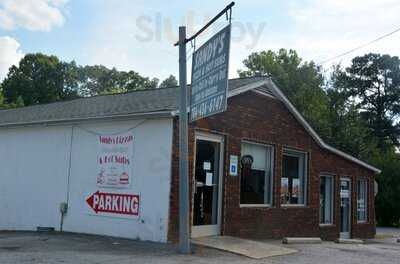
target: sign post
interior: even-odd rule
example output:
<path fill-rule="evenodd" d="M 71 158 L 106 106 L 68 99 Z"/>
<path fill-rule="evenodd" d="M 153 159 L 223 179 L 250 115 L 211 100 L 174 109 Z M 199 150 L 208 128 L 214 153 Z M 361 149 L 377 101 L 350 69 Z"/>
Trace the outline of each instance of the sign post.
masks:
<path fill-rule="evenodd" d="M 194 60 L 196 73 L 193 73 L 196 80 L 195 85 L 195 95 L 192 91 L 192 101 L 195 105 L 191 106 L 192 120 L 196 120 L 212 114 L 226 110 L 226 98 L 228 71 L 230 32 L 230 25 L 213 37 L 201 47 L 202 52 L 198 52 Z M 189 225 L 189 188 L 188 165 L 188 127 L 187 84 L 187 71 L 186 44 L 193 40 L 220 17 L 225 14 L 230 11 L 229 22 L 231 18 L 232 8 L 236 3 L 232 2 L 195 34 L 191 38 L 186 39 L 186 26 L 179 27 L 179 41 L 174 45 L 179 47 L 179 83 L 180 89 L 179 112 L 179 249 L 182 254 L 190 254 Z"/>
<path fill-rule="evenodd" d="M 188 127 L 187 104 L 187 77 L 186 46 L 186 27 L 179 27 L 179 82 L 180 86 L 179 125 L 179 248 L 181 253 L 186 254 L 190 254 L 189 227 L 189 190 L 188 167 L 188 163 L 187 159 L 188 155 Z"/>

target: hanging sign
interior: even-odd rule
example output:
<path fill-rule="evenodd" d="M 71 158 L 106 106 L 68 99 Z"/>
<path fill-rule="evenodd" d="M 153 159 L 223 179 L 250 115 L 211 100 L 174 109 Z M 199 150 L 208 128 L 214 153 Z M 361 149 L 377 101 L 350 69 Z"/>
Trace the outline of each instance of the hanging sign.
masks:
<path fill-rule="evenodd" d="M 205 43 L 193 53 L 192 66 L 192 76 L 191 80 L 192 84 L 191 88 L 190 105 L 190 120 L 194 121 L 226 110 L 227 104 L 228 74 L 229 59 L 231 32 L 231 26 L 228 25 Z"/>
<path fill-rule="evenodd" d="M 103 214 L 101 213 L 113 214 L 131 216 L 137 216 L 139 213 L 139 195 L 126 194 L 110 193 L 105 193 L 98 191 L 86 199 L 86 203 L 91 207 L 96 214 Z"/>
<path fill-rule="evenodd" d="M 129 188 L 132 180 L 131 174 L 132 170 L 133 140 L 133 135 L 130 133 L 123 133 L 116 135 L 103 135 L 98 137 L 98 154 L 97 161 L 98 165 L 97 184 L 98 187 L 107 188 Z"/>

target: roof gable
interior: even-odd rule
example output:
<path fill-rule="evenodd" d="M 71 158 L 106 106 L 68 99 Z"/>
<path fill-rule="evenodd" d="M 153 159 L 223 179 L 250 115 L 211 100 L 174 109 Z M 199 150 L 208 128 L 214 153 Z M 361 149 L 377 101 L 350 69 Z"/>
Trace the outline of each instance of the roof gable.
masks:
<path fill-rule="evenodd" d="M 358 159 L 329 145 L 323 141 L 323 140 L 308 123 L 292 104 L 289 100 L 271 79 L 272 78 L 266 78 L 257 82 L 240 88 L 230 94 L 230 97 L 233 96 L 239 95 L 250 90 L 253 90 L 263 95 L 268 96 L 272 96 L 276 98 L 282 102 L 289 111 L 308 133 L 320 147 L 346 159 L 351 161 L 376 173 L 380 173 L 381 170 Z"/>
<path fill-rule="evenodd" d="M 93 120 L 109 118 L 157 116 L 171 116 L 177 112 L 179 92 L 178 87 L 170 87 L 172 88 L 151 89 L 125 93 L 108 95 L 104 95 L 59 102 L 31 106 L 14 109 L 0 110 L 0 127 L 4 127 L 36 124 L 70 122 L 88 120 Z M 317 143 L 321 147 L 344 158 L 349 160 L 375 172 L 380 174 L 380 170 L 325 143 L 301 115 L 270 78 L 263 76 L 258 77 L 254 77 L 233 79 L 229 80 L 228 97 L 238 96 L 243 93 L 251 90 L 256 92 L 265 96 L 273 97 L 281 101 Z"/>
<path fill-rule="evenodd" d="M 308 123 L 291 103 L 286 96 L 285 96 L 271 79 L 266 80 L 266 84 L 268 87 L 276 97 L 276 98 L 280 100 L 294 116 L 297 120 L 304 128 L 316 142 L 320 147 L 329 151 L 335 154 L 353 162 L 375 172 L 375 173 L 379 173 L 382 171 L 373 166 L 335 148 L 327 144 L 323 140 Z"/>

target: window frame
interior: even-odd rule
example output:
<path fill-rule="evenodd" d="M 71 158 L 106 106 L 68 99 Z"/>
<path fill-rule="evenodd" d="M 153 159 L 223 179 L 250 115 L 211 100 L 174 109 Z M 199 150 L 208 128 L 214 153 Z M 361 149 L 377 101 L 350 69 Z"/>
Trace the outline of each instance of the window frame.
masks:
<path fill-rule="evenodd" d="M 322 226 L 331 226 L 335 224 L 335 199 L 336 183 L 335 179 L 336 179 L 335 175 L 329 174 L 320 174 L 320 178 L 319 176 L 320 182 L 320 188 L 321 186 L 321 179 L 324 178 L 329 178 L 332 180 L 331 185 L 331 202 L 330 200 L 331 208 L 331 218 L 329 223 L 323 222 L 322 224 L 321 220 L 321 216 L 319 213 L 319 225 Z M 321 208 L 318 209 L 320 209 L 319 212 L 321 212 Z"/>
<path fill-rule="evenodd" d="M 244 144 L 256 145 L 264 147 L 271 150 L 270 171 L 271 175 L 270 176 L 270 182 L 269 195 L 270 203 L 266 204 L 267 203 L 259 204 L 245 204 L 241 203 L 241 192 L 242 172 L 242 168 L 240 165 L 239 182 L 239 207 L 242 208 L 254 208 L 269 207 L 273 207 L 274 203 L 274 192 L 273 194 L 274 188 L 274 180 L 275 158 L 275 146 L 272 144 L 262 143 L 256 142 L 249 140 L 242 140 L 241 143 L 241 148 L 240 159 L 243 155 L 242 150 L 243 143 Z"/>
<path fill-rule="evenodd" d="M 369 179 L 365 177 L 359 177 L 361 178 L 357 178 L 356 183 L 357 184 L 356 189 L 356 210 L 357 216 L 356 214 L 357 219 L 357 223 L 367 223 L 369 218 L 369 212 L 368 208 L 369 204 Z M 359 186 L 359 182 L 365 182 L 365 184 L 364 197 L 367 199 L 364 199 L 365 207 L 365 219 L 360 220 L 359 217 L 359 203 L 358 203 L 360 191 Z"/>
<path fill-rule="evenodd" d="M 295 149 L 287 147 L 284 147 L 282 151 L 281 160 L 281 167 L 280 188 L 282 187 L 283 165 L 283 160 L 284 156 L 288 156 L 295 157 L 299 158 L 304 157 L 303 171 L 304 178 L 303 203 L 299 204 L 287 204 L 281 203 L 281 200 L 279 196 L 279 202 L 281 207 L 307 207 L 308 205 L 308 188 L 309 172 L 308 168 L 309 164 L 309 156 L 308 152 Z M 279 194 L 281 195 L 281 191 Z"/>

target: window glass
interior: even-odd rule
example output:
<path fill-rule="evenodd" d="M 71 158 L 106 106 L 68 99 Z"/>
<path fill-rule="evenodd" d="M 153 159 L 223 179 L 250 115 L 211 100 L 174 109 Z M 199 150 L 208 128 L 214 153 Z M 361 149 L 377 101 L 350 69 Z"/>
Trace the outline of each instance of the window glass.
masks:
<path fill-rule="evenodd" d="M 273 147 L 258 144 L 244 143 L 242 144 L 241 163 L 242 168 L 241 173 L 241 183 L 240 204 L 271 204 L 272 198 L 272 181 Z"/>
<path fill-rule="evenodd" d="M 320 223 L 325 224 L 329 224 L 333 223 L 333 207 L 334 185 L 334 181 L 332 176 L 321 176 L 320 183 Z"/>
<path fill-rule="evenodd" d="M 367 221 L 368 198 L 368 181 L 365 179 L 359 179 L 357 182 L 357 220 L 360 221 Z"/>
<path fill-rule="evenodd" d="M 305 203 L 306 192 L 305 188 L 306 184 L 306 168 L 307 166 L 306 161 L 306 155 L 307 154 L 293 151 L 284 151 L 282 162 L 281 192 L 281 204 L 286 205 L 292 204 L 299 205 L 304 205 Z"/>

